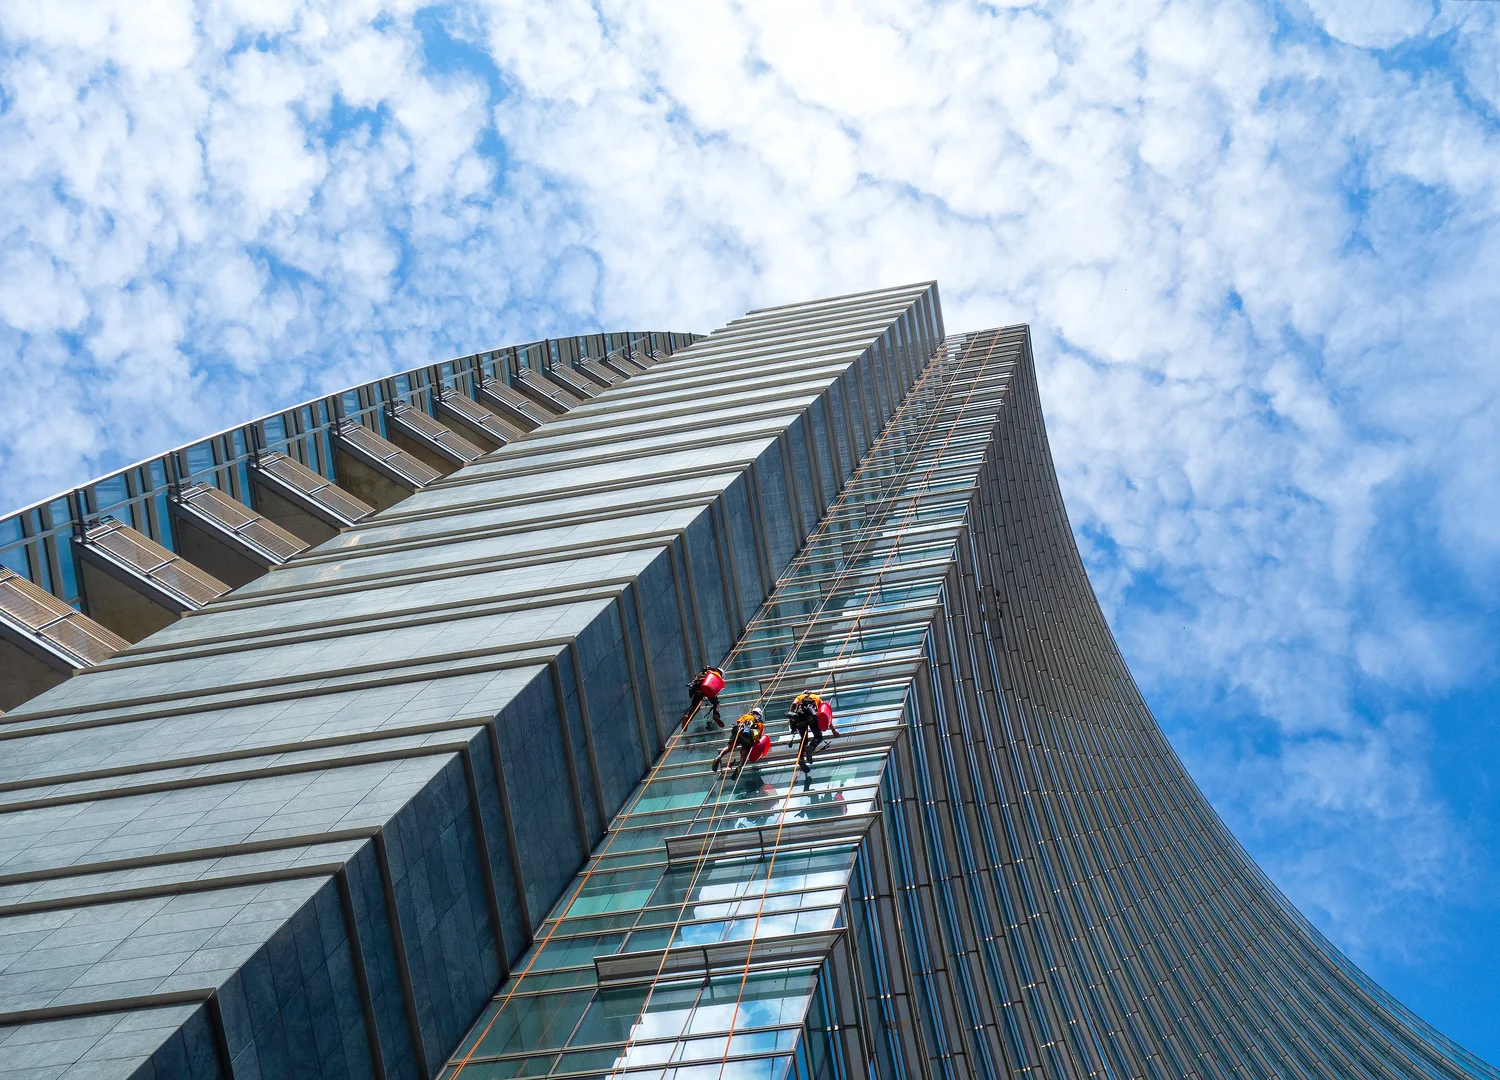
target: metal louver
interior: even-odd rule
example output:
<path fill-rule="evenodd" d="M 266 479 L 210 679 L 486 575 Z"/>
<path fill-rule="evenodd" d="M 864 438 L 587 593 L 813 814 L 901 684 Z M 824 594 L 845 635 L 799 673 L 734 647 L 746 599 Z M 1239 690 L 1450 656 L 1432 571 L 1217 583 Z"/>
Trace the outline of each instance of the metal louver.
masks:
<path fill-rule="evenodd" d="M 504 417 L 514 420 L 530 432 L 557 414 L 551 409 L 544 408 L 499 380 L 487 378 L 481 382 L 479 390 L 481 399 L 497 408 Z"/>
<path fill-rule="evenodd" d="M 128 641 L 78 612 L 70 612 L 68 615 L 39 630 L 40 634 L 53 644 L 64 650 L 80 661 L 79 666 L 90 666 L 108 659 L 129 645 Z"/>
<path fill-rule="evenodd" d="M 88 530 L 85 535 L 86 541 L 113 556 L 116 561 L 131 569 L 147 575 L 176 558 L 173 553 L 114 519 L 106 518 Z"/>
<path fill-rule="evenodd" d="M 57 599 L 8 569 L 0 568 L 0 611 L 30 630 L 38 629 L 50 622 L 65 616 L 71 609 Z"/>
<path fill-rule="evenodd" d="M 175 597 L 187 608 L 197 609 L 231 590 L 229 586 L 194 566 L 159 544 L 116 520 L 107 518 L 85 531 L 84 546 L 104 554 L 120 568 L 146 580 Z"/>
<path fill-rule="evenodd" d="M 508 422 L 498 415 L 461 392 L 451 389 L 445 389 L 437 395 L 437 405 L 439 412 L 449 414 L 462 423 L 480 432 L 498 446 L 514 441 L 525 434 L 524 430 Z"/>
<path fill-rule="evenodd" d="M 405 482 L 418 489 L 426 486 L 439 479 L 441 474 L 357 422 L 346 420 L 337 429 L 338 438 L 362 457 L 371 465 L 394 474 Z"/>
<path fill-rule="evenodd" d="M 216 488 L 205 484 L 195 484 L 181 490 L 177 497 L 178 505 L 215 529 L 228 534 L 254 550 L 269 562 L 280 564 L 311 546 L 288 531 L 274 524 Z"/>
<path fill-rule="evenodd" d="M 516 374 L 516 386 L 535 400 L 558 414 L 564 413 L 583 403 L 584 397 L 576 396 L 564 387 L 551 381 L 527 368 L 521 368 Z"/>
<path fill-rule="evenodd" d="M 434 451 L 457 464 L 467 464 L 482 456 L 484 451 L 463 438 L 456 432 L 435 420 L 425 412 L 404 402 L 400 402 L 391 407 L 389 418 L 393 427 L 402 428 L 409 437 L 414 437 Z"/>
<path fill-rule="evenodd" d="M 610 370 L 617 371 L 625 377 L 647 371 L 649 364 L 634 357 L 621 352 L 612 352 L 600 359 L 600 365 Z"/>
<path fill-rule="evenodd" d="M 626 376 L 618 371 L 605 366 L 597 360 L 585 357 L 579 360 L 577 364 L 577 369 L 594 381 L 600 388 L 608 388 L 622 381 Z"/>
<path fill-rule="evenodd" d="M 73 667 L 87 667 L 106 659 L 128 646 L 129 642 L 99 625 L 13 571 L 0 567 L 0 626 L 11 632 L 9 636 L 23 634 L 44 645 Z"/>
<path fill-rule="evenodd" d="M 239 535 L 257 546 L 262 550 L 284 561 L 307 549 L 311 546 L 286 530 L 263 518 L 258 518 L 239 530 Z"/>
<path fill-rule="evenodd" d="M 302 496 L 315 502 L 347 527 L 372 515 L 374 508 L 351 495 L 319 474 L 284 454 L 275 451 L 261 453 L 257 467 L 262 474 L 273 478 Z"/>
<path fill-rule="evenodd" d="M 586 400 L 595 396 L 598 391 L 575 369 L 560 364 L 541 374 L 543 381 L 559 384 L 573 396 L 581 400 Z"/>

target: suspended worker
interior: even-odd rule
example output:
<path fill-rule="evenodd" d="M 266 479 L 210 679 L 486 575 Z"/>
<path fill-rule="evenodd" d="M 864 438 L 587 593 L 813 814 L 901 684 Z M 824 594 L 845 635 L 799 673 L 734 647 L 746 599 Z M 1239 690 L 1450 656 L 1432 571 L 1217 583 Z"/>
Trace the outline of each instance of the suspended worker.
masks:
<path fill-rule="evenodd" d="M 706 701 L 711 705 L 711 719 L 721 730 L 725 725 L 720 714 L 720 708 L 718 698 L 725 685 L 724 673 L 721 669 L 710 667 L 700 672 L 687 686 L 690 697 L 690 704 L 681 721 L 681 728 L 685 730 L 702 703 Z"/>
<path fill-rule="evenodd" d="M 833 725 L 833 710 L 831 704 L 814 691 L 806 691 L 796 697 L 793 701 L 787 717 L 792 732 L 790 740 L 798 743 L 797 767 L 804 772 L 810 772 L 809 759 L 827 737 L 840 734 Z"/>
<path fill-rule="evenodd" d="M 713 771 L 718 772 L 726 763 L 734 769 L 736 753 L 740 754 L 739 767 L 758 760 L 768 752 L 770 740 L 765 731 L 763 708 L 756 706 L 737 720 L 731 729 L 728 742 L 713 761 Z"/>

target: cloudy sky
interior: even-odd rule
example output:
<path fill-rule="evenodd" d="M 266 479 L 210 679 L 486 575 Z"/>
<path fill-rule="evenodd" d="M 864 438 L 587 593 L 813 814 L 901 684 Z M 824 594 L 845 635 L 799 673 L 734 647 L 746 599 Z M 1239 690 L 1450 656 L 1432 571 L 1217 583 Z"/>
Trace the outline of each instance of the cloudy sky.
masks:
<path fill-rule="evenodd" d="M 1476 0 L 1122 0 L 1045 3 L 790 2 L 315 4 L 286 0 L 70 0 L 0 6 L 0 510 L 313 393 L 491 345 L 602 328 L 709 330 L 749 307 L 937 277 L 951 330 L 1031 322 L 1050 428 L 1072 520 L 1106 610 L 1150 702 L 1208 795 L 1269 873 L 1330 937 L 1416 1010 L 1474 1051 L 1500 1062 L 1500 399 L 1500 4 Z"/>

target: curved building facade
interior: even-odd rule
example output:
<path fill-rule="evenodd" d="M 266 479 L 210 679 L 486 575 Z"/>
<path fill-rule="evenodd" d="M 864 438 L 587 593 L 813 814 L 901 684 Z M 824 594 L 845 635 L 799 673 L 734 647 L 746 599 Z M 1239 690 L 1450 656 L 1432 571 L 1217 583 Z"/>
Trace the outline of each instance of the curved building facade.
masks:
<path fill-rule="evenodd" d="M 180 542 L 120 569 L 108 560 L 132 538 L 81 515 L 70 550 L 87 599 L 128 607 L 101 579 L 142 594 L 174 584 L 202 599 L 143 633 L 123 633 L 95 660 L 0 718 L 0 1077 L 625 1077 L 654 1080 L 898 1077 L 1500 1077 L 1396 1003 L 1319 935 L 1247 858 L 1187 775 L 1134 687 L 1088 584 L 1053 473 L 1025 327 L 945 337 L 934 284 L 924 284 L 753 312 L 701 340 L 685 336 L 624 377 L 588 387 L 517 436 L 476 445 L 504 390 L 534 402 L 587 368 L 556 354 L 501 386 L 434 387 L 367 431 L 428 467 L 404 493 L 380 489 L 382 445 L 341 429 L 350 465 L 304 474 L 266 458 L 349 517 L 276 562 L 232 583 L 203 569 L 213 547 Z M 269 547 L 296 519 L 252 487 L 175 485 L 177 536 L 239 532 Z M 709 663 L 725 670 L 725 719 L 760 704 L 777 741 L 765 758 L 719 772 L 709 765 L 727 736 L 701 716 L 680 730 L 685 681 Z M 806 689 L 833 701 L 838 731 L 800 771 L 781 714 Z M 50 593 L 52 626 L 89 617 Z"/>

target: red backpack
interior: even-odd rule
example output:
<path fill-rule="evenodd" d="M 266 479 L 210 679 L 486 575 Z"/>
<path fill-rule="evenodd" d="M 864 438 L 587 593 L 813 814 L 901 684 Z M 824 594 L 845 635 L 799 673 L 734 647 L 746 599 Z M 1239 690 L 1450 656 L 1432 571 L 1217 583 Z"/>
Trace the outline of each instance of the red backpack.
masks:
<path fill-rule="evenodd" d="M 710 699 L 715 699 L 724 688 L 725 682 L 721 674 L 715 669 L 708 669 L 700 677 L 698 681 L 698 688 L 701 694 Z"/>
<path fill-rule="evenodd" d="M 833 710 L 831 705 L 826 701 L 822 701 L 819 705 L 817 711 L 817 723 L 820 732 L 826 732 L 832 727 L 833 717 Z"/>
<path fill-rule="evenodd" d="M 762 759 L 769 751 L 771 746 L 771 739 L 769 734 L 762 734 L 751 747 L 747 755 L 746 764 Z"/>

